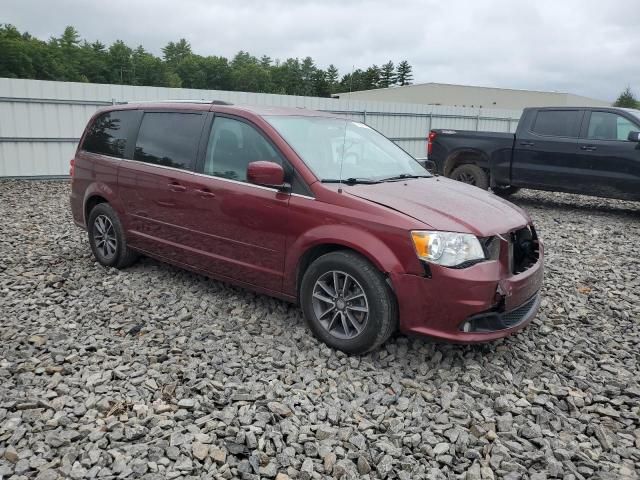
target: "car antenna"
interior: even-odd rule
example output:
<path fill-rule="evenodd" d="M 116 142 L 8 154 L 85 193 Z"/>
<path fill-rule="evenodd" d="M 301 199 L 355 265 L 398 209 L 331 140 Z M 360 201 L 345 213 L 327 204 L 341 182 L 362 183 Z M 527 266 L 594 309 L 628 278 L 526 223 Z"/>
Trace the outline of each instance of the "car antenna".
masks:
<path fill-rule="evenodd" d="M 340 164 L 339 181 L 339 186 L 338 193 L 342 193 L 342 177 L 343 165 L 345 153 L 348 119 L 345 119 L 345 123 L 343 141 Z M 350 100 L 353 84 L 353 77 L 355 65 L 352 65 L 352 70 L 350 80 L 349 95 L 347 98 L 347 112 L 350 112 L 349 108 L 350 106 Z"/>

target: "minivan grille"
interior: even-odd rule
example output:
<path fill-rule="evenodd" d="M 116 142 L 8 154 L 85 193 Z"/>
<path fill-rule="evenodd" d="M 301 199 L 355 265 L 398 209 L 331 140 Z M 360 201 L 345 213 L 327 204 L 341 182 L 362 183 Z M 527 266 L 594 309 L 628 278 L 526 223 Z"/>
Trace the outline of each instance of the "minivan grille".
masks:
<path fill-rule="evenodd" d="M 505 328 L 510 328 L 516 325 L 521 322 L 524 318 L 531 310 L 535 304 L 537 298 L 537 294 L 530 299 L 521 306 L 509 312 L 502 314 L 502 317 Z"/>
<path fill-rule="evenodd" d="M 509 249 L 510 269 L 513 274 L 518 274 L 524 272 L 536 263 L 539 258 L 539 244 L 536 232 L 533 226 L 528 226 L 521 229 L 514 231 L 509 234 Z"/>

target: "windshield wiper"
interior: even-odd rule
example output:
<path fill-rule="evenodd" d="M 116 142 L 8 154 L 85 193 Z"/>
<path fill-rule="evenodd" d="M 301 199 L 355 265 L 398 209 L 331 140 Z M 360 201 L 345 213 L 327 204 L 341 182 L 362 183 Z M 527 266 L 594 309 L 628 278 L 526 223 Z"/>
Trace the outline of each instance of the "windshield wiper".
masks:
<path fill-rule="evenodd" d="M 401 174 L 399 175 L 393 176 L 385 178 L 378 180 L 381 182 L 400 180 L 406 179 L 425 178 L 429 178 L 433 176 L 431 175 L 427 175 L 405 174 Z"/>
<path fill-rule="evenodd" d="M 361 178 L 350 177 L 342 180 L 336 179 L 322 179 L 321 182 L 324 183 L 343 183 L 348 185 L 361 184 L 375 184 L 380 183 L 380 181 L 371 179 Z"/>

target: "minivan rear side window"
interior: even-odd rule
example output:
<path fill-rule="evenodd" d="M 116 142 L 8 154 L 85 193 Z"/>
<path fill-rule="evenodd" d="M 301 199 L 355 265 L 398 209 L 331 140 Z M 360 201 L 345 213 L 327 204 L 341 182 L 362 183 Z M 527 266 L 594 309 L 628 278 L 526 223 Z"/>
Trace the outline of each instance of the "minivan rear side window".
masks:
<path fill-rule="evenodd" d="M 97 117 L 91 126 L 87 134 L 83 143 L 82 149 L 89 152 L 106 155 L 119 158 L 124 158 L 125 156 L 128 138 L 131 138 L 138 123 L 139 117 L 139 112 L 135 110 L 123 110 L 121 111 L 113 111 L 107 112 Z"/>
<path fill-rule="evenodd" d="M 134 154 L 134 160 L 181 169 L 194 170 L 196 161 L 197 151 L 205 115 L 198 113 L 168 112 L 145 112 L 141 124 L 136 143 Z"/>
<path fill-rule="evenodd" d="M 564 137 L 577 138 L 580 126 L 579 123 L 582 113 L 580 110 L 540 110 L 537 114 L 532 130 L 536 134 L 548 136 Z"/>

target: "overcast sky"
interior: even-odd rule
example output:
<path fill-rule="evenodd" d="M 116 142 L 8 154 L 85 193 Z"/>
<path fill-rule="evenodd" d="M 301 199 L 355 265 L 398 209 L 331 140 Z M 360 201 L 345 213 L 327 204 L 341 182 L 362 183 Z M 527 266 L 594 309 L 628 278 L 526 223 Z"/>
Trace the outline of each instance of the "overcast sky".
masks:
<path fill-rule="evenodd" d="M 640 19 L 637 0 L 385 0 L 112 0 L 108 1 L 64 0 L 3 0 L 1 20 L 44 39 L 61 33 L 66 25 L 74 25 L 84 39 L 109 43 L 120 38 L 131 46 L 141 45 L 158 55 L 166 43 L 184 37 L 191 43 L 194 52 L 203 55 L 233 56 L 239 50 L 280 59 L 310 56 L 323 68 L 333 62 L 343 75 L 353 68 L 407 59 L 413 67 L 414 83 L 435 82 L 570 92 L 611 101 L 628 85 L 640 96 Z"/>

